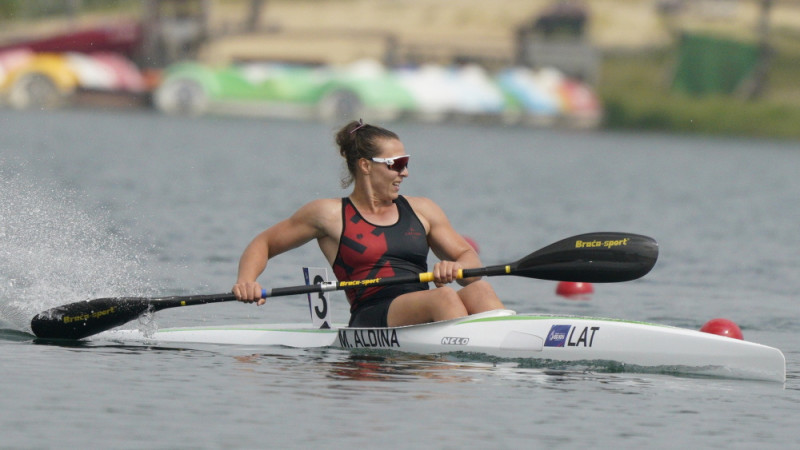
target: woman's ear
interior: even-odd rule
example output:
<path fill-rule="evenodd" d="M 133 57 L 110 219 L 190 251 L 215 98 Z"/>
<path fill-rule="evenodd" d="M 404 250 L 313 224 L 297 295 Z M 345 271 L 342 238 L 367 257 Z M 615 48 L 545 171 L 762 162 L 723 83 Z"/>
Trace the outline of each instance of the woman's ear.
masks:
<path fill-rule="evenodd" d="M 358 167 L 360 172 L 364 175 L 369 175 L 369 174 L 371 170 L 371 163 L 368 159 L 364 158 L 360 158 L 358 161 Z"/>

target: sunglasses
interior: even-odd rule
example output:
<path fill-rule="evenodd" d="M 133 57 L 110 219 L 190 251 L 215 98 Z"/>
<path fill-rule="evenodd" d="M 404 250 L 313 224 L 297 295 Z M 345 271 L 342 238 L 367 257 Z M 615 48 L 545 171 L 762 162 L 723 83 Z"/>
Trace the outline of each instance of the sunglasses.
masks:
<path fill-rule="evenodd" d="M 388 169 L 396 171 L 399 173 L 403 171 L 408 166 L 409 162 L 410 155 L 405 155 L 389 158 L 378 158 L 374 157 L 370 159 L 374 162 L 380 163 L 384 163 L 387 165 Z"/>

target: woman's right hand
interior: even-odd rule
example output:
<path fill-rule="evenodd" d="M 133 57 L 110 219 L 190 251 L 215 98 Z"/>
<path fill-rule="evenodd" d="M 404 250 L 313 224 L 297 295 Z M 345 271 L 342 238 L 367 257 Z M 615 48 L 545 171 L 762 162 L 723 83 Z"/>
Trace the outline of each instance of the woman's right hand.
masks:
<path fill-rule="evenodd" d="M 232 289 L 232 293 L 236 296 L 237 300 L 246 303 L 250 303 L 257 302 L 258 306 L 265 304 L 266 300 L 262 296 L 262 287 L 258 282 L 254 281 L 252 282 L 237 282 Z"/>

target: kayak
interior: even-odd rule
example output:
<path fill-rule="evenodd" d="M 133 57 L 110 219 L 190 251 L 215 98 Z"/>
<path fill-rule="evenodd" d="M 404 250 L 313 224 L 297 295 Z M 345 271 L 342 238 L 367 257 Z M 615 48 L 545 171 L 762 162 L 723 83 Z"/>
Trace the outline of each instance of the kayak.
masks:
<path fill-rule="evenodd" d="M 733 338 L 657 324 L 602 318 L 521 314 L 508 310 L 496 310 L 445 321 L 399 327 L 375 328 L 355 328 L 331 323 L 329 302 L 323 293 L 340 290 L 434 281 L 431 272 L 361 280 L 328 281 L 326 269 L 304 268 L 305 285 L 262 290 L 262 298 L 307 294 L 312 324 L 281 324 L 170 328 L 156 331 L 120 330 L 115 328 L 148 313 L 165 309 L 237 300 L 232 293 L 154 298 L 138 297 L 102 298 L 59 306 L 36 315 L 31 321 L 31 330 L 41 340 L 73 340 L 91 337 L 121 341 L 140 340 L 162 343 L 195 343 L 308 348 L 320 347 L 353 350 L 394 351 L 418 354 L 454 354 L 477 358 L 525 360 L 544 367 L 555 361 L 605 367 L 618 371 L 651 371 L 786 382 L 785 356 L 777 349 Z M 458 278 L 511 275 L 548 280 L 612 283 L 638 279 L 649 272 L 657 261 L 658 243 L 648 236 L 615 232 L 594 232 L 566 238 L 542 248 L 512 263 L 462 270 Z"/>
<path fill-rule="evenodd" d="M 786 370 L 784 354 L 776 348 L 723 336 L 665 325 L 615 319 L 570 316 L 519 314 L 510 310 L 496 310 L 450 320 L 409 326 L 381 328 L 354 328 L 335 324 L 327 328 L 316 328 L 309 324 L 282 324 L 211 326 L 161 329 L 152 333 L 144 333 L 138 330 L 111 330 L 96 335 L 93 339 L 166 343 L 191 343 L 310 348 L 322 347 L 346 349 L 365 349 L 423 354 L 483 355 L 483 357 L 517 360 L 530 360 L 545 366 L 550 362 L 563 362 L 611 367 L 623 371 L 639 371 L 785 382 Z"/>

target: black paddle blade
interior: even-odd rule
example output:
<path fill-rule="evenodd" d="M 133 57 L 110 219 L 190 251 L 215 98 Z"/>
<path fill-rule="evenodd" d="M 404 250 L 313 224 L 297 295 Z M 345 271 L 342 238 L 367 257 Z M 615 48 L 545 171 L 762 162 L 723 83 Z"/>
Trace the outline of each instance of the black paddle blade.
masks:
<path fill-rule="evenodd" d="M 38 314 L 32 319 L 31 324 L 32 331 L 38 338 L 49 339 L 79 339 L 99 333 L 124 324 L 144 314 L 151 307 L 149 299 L 137 298 L 102 298 L 88 301 L 78 302 L 53 308 Z"/>
<path fill-rule="evenodd" d="M 547 280 L 603 283 L 620 282 L 637 279 L 648 273 L 655 265 L 658 255 L 658 243 L 653 239 L 644 235 L 616 232 L 597 232 L 574 236 L 554 243 L 533 253 L 511 265 L 511 274 Z"/>
<path fill-rule="evenodd" d="M 158 298 L 132 297 L 103 298 L 73 303 L 53 308 L 36 315 L 31 321 L 31 329 L 37 337 L 45 339 L 81 339 L 117 327 L 137 318 L 148 311 L 154 312 L 169 308 L 231 301 L 235 301 L 236 297 L 230 293 L 220 294 L 162 297 Z"/>

